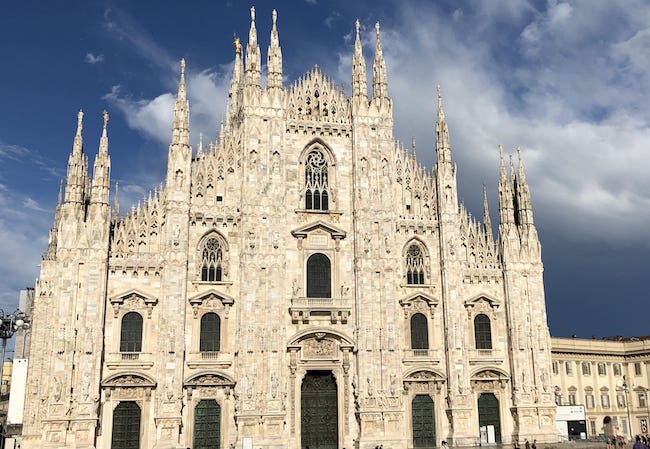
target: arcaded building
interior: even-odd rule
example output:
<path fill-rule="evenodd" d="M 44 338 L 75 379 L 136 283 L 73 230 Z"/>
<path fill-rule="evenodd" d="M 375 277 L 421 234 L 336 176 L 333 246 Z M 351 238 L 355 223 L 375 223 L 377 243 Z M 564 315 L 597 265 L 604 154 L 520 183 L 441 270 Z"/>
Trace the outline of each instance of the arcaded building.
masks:
<path fill-rule="evenodd" d="M 486 195 L 484 217 L 474 218 L 458 201 L 456 168 L 439 90 L 436 117 L 430 118 L 437 159 L 431 169 L 420 164 L 415 153 L 402 147 L 393 137 L 393 111 L 378 25 L 370 87 L 357 24 L 349 95 L 316 67 L 288 85 L 283 84 L 282 57 L 274 12 L 264 85 L 254 12 L 246 46 L 235 41 L 234 68 L 225 120 L 214 141 L 190 146 L 189 104 L 182 61 L 165 177 L 146 202 L 120 216 L 108 197 L 117 198 L 110 176 L 107 113 L 91 173 L 83 142 L 83 115 L 80 111 L 66 178 L 36 285 L 22 448 L 258 448 L 325 449 L 434 447 L 446 440 L 453 446 L 518 440 L 557 441 L 555 392 L 545 305 L 541 251 L 523 164 L 494 159 L 499 172 L 497 232 L 493 233 Z"/>

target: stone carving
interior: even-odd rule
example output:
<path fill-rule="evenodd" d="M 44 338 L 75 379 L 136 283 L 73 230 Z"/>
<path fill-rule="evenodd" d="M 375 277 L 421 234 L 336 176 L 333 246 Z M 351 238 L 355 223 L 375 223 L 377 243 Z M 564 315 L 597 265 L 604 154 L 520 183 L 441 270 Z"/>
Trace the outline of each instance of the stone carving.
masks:
<path fill-rule="evenodd" d="M 272 399 L 277 397 L 278 389 L 278 379 L 276 375 L 272 373 L 270 383 L 271 387 L 270 389 Z"/>
<path fill-rule="evenodd" d="M 332 340 L 328 339 L 323 339 L 313 338 L 304 341 L 303 346 L 303 355 L 306 357 L 326 358 L 335 356 L 336 346 L 336 342 Z"/>
<path fill-rule="evenodd" d="M 59 376 L 54 376 L 52 382 L 50 391 L 50 395 L 54 403 L 55 402 L 60 402 L 62 398 L 62 393 L 63 385 Z"/>

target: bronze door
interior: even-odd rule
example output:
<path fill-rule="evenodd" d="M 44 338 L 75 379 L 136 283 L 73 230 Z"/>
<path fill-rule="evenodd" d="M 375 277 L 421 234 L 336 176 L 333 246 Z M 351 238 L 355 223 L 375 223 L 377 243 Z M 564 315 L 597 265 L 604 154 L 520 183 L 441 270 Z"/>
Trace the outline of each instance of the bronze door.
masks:
<path fill-rule="evenodd" d="M 419 447 L 436 448 L 434 409 L 434 405 L 433 401 L 429 395 L 416 395 L 412 401 L 412 423 L 413 447 Z"/>
<path fill-rule="evenodd" d="M 496 444 L 501 442 L 500 418 L 499 401 L 493 393 L 483 393 L 479 396 L 478 403 L 479 423 L 479 427 L 494 425 L 495 440 Z"/>
<path fill-rule="evenodd" d="M 301 449 L 338 449 L 338 411 L 336 382 L 331 371 L 309 371 L 303 380 L 301 391 Z"/>
<path fill-rule="evenodd" d="M 193 449 L 220 449 L 220 440 L 221 406 L 213 399 L 209 400 L 201 400 L 195 408 L 194 425 Z"/>

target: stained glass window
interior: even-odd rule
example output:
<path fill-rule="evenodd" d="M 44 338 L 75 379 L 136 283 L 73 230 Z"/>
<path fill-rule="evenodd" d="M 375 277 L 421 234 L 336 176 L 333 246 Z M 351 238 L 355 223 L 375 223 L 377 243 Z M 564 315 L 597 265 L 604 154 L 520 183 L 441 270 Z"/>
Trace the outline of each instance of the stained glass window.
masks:
<path fill-rule="evenodd" d="M 222 280 L 222 262 L 223 252 L 221 244 L 216 237 L 211 237 L 206 240 L 202 250 L 201 273 L 201 280 L 211 282 L 217 281 L 217 282 Z"/>
<path fill-rule="evenodd" d="M 326 157 L 322 150 L 318 149 L 314 149 L 307 155 L 305 163 L 305 209 L 310 210 L 320 210 L 327 211 L 329 206 L 328 181 L 328 165 Z"/>
<path fill-rule="evenodd" d="M 415 285 L 424 284 L 424 257 L 421 249 L 416 243 L 409 246 L 406 257 L 407 283 L 410 285 L 417 284 Z"/>

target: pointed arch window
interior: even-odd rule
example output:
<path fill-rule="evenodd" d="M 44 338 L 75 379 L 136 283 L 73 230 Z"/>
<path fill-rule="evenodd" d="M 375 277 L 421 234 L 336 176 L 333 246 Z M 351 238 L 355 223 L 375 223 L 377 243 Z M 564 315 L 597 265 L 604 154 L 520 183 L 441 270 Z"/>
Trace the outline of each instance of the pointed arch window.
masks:
<path fill-rule="evenodd" d="M 113 423 L 111 441 L 111 449 L 140 449 L 140 432 L 141 410 L 135 401 L 121 401 L 113 411 Z"/>
<path fill-rule="evenodd" d="M 320 252 L 315 254 L 311 255 L 307 261 L 307 297 L 314 298 L 331 298 L 331 263 L 329 258 Z"/>
<path fill-rule="evenodd" d="M 204 243 L 201 254 L 201 280 L 209 282 L 218 282 L 222 280 L 223 272 L 223 245 L 217 237 L 209 237 Z"/>
<path fill-rule="evenodd" d="M 424 254 L 420 245 L 414 243 L 409 245 L 406 256 L 406 270 L 407 284 L 412 285 L 420 285 L 425 283 L 424 268 Z"/>
<path fill-rule="evenodd" d="M 411 347 L 416 355 L 420 352 L 425 352 L 429 349 L 428 326 L 428 319 L 421 313 L 416 313 L 412 315 L 410 322 L 411 332 Z"/>
<path fill-rule="evenodd" d="M 476 349 L 492 349 L 491 324 L 490 319 L 486 314 L 480 314 L 475 317 L 474 322 L 474 327 L 475 341 Z"/>
<path fill-rule="evenodd" d="M 315 148 L 307 154 L 305 161 L 305 209 L 310 210 L 320 210 L 325 211 L 329 210 L 328 162 L 325 154 L 321 148 Z"/>
<path fill-rule="evenodd" d="M 201 319 L 200 332 L 200 352 L 215 352 L 220 351 L 220 329 L 221 325 L 219 316 L 215 313 L 210 312 L 203 315 Z"/>
<path fill-rule="evenodd" d="M 121 325 L 120 352 L 142 352 L 142 340 L 143 320 L 141 315 L 136 312 L 128 312 L 122 317 Z"/>

